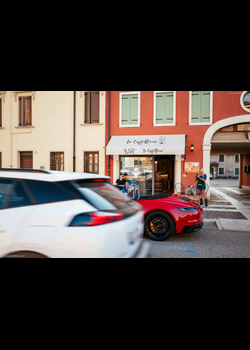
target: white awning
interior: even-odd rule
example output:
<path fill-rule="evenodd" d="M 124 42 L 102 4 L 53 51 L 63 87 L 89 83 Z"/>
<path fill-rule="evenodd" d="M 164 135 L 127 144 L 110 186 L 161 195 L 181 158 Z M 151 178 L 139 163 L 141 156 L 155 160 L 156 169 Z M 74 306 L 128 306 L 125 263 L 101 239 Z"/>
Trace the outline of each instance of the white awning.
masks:
<path fill-rule="evenodd" d="M 186 135 L 151 135 L 149 136 L 113 136 L 110 141 L 106 149 L 106 154 L 109 155 L 185 155 L 185 139 Z"/>

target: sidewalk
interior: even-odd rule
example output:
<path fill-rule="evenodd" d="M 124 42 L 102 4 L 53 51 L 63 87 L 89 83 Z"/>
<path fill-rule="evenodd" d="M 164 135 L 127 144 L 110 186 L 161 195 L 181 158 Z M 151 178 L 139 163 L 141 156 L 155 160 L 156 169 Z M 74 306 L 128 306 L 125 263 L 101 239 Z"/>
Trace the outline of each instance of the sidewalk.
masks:
<path fill-rule="evenodd" d="M 211 200 L 208 207 L 203 207 L 204 213 L 204 222 L 215 222 L 220 230 L 245 231 L 250 232 L 250 189 L 238 188 L 238 180 L 221 180 L 217 179 L 211 181 L 211 185 L 210 189 L 211 195 Z"/>

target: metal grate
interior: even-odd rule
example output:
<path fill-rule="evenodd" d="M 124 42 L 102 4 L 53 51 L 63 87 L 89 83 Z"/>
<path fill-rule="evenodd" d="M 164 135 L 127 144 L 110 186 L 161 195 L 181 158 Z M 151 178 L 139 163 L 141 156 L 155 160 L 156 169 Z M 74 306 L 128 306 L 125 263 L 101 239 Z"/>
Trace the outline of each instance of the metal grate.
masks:
<path fill-rule="evenodd" d="M 99 152 L 84 152 L 84 173 L 88 173 L 99 174 Z"/>
<path fill-rule="evenodd" d="M 51 152 L 50 155 L 50 170 L 55 171 L 64 171 L 64 152 Z"/>

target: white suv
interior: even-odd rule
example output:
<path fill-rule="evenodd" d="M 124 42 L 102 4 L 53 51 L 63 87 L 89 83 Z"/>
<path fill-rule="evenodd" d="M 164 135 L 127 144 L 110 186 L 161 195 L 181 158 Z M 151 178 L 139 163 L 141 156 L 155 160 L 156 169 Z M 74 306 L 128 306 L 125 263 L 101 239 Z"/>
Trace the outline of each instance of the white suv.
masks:
<path fill-rule="evenodd" d="M 150 253 L 150 244 L 143 242 L 142 237 L 144 229 L 143 214 L 140 205 L 130 200 L 108 182 L 109 177 L 88 174 L 16 169 L 0 169 L 0 257 L 17 258 L 37 257 L 54 258 L 117 258 L 148 257 Z"/>

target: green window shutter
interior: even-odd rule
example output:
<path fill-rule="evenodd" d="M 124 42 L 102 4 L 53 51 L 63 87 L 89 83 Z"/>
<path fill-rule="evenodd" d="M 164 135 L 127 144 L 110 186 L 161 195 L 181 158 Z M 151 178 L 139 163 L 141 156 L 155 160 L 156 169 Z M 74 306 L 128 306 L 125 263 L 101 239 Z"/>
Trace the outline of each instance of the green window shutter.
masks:
<path fill-rule="evenodd" d="M 173 122 L 173 93 L 166 93 L 164 97 L 165 97 L 165 119 L 164 123 L 168 124 L 172 124 Z"/>
<path fill-rule="evenodd" d="M 126 95 L 122 96 L 122 125 L 137 125 L 138 123 L 138 95 Z"/>
<path fill-rule="evenodd" d="M 164 94 L 156 94 L 156 124 L 164 124 L 164 106 Z"/>
<path fill-rule="evenodd" d="M 132 95 L 130 96 L 131 100 L 131 125 L 137 125 L 138 123 L 138 95 Z"/>
<path fill-rule="evenodd" d="M 123 96 L 122 97 L 122 125 L 130 125 L 130 119 L 131 121 L 130 112 L 131 108 L 130 107 L 130 96 L 126 95 L 125 95 Z"/>
<path fill-rule="evenodd" d="M 192 123 L 200 123 L 201 121 L 201 106 L 200 91 L 192 91 Z"/>
<path fill-rule="evenodd" d="M 172 124 L 173 122 L 173 93 L 157 93 L 156 96 L 156 125 L 159 124 Z"/>
<path fill-rule="evenodd" d="M 210 121 L 210 91 L 201 91 L 201 123 L 209 123 Z"/>

